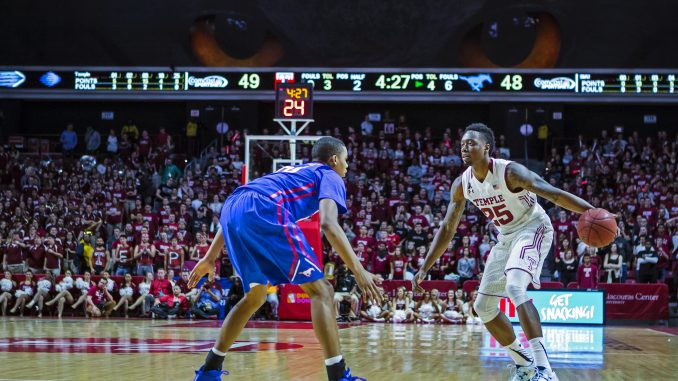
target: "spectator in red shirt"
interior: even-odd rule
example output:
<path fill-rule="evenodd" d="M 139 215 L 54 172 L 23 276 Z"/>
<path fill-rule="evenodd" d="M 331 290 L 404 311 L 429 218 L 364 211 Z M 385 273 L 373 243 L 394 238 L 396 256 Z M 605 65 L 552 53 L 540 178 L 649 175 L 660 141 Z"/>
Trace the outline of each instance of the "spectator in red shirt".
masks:
<path fill-rule="evenodd" d="M 361 244 L 363 245 L 368 253 L 372 252 L 375 243 L 374 238 L 369 236 L 367 227 L 362 225 L 359 230 L 359 235 L 352 240 L 353 247 L 357 247 Z"/>
<path fill-rule="evenodd" d="M 407 269 L 407 271 L 411 273 L 412 276 L 417 273 L 423 264 L 426 256 L 426 246 L 421 245 L 417 247 L 414 257 L 409 258 Z"/>
<path fill-rule="evenodd" d="M 150 155 L 151 151 L 151 140 L 149 134 L 147 130 L 143 130 L 140 138 L 138 141 L 138 151 L 140 156 L 145 159 Z"/>
<path fill-rule="evenodd" d="M 650 200 L 647 198 L 640 202 L 642 207 L 636 210 L 637 215 L 643 216 L 646 220 L 647 218 L 648 225 L 653 226 L 657 223 L 658 211 L 652 204 Z"/>
<path fill-rule="evenodd" d="M 129 242 L 127 238 L 127 234 L 123 232 L 120 236 L 119 242 L 114 251 L 113 259 L 113 263 L 112 265 L 116 276 L 123 276 L 128 273 L 131 273 L 133 252 L 133 248 L 129 246 Z"/>
<path fill-rule="evenodd" d="M 678 194 L 674 194 L 671 201 L 667 203 L 667 207 L 669 214 L 670 219 L 678 217 Z"/>
<path fill-rule="evenodd" d="M 92 286 L 87 293 L 86 309 L 89 314 L 94 317 L 100 317 L 102 314 L 108 317 L 115 306 L 115 302 L 112 296 L 107 289 L 108 282 L 103 278 L 99 280 L 96 286 Z"/>
<path fill-rule="evenodd" d="M 165 128 L 160 128 L 160 129 L 155 139 L 155 145 L 158 147 L 162 147 L 168 144 L 169 136 L 167 133 Z"/>
<path fill-rule="evenodd" d="M 186 270 L 181 271 L 181 276 L 179 280 L 175 284 L 175 286 L 179 286 L 182 294 L 186 297 L 189 304 L 192 304 L 198 295 L 198 290 L 196 287 L 190 288 L 188 286 L 190 272 Z"/>
<path fill-rule="evenodd" d="M 593 289 L 597 288 L 598 282 L 598 268 L 591 263 L 591 257 L 589 253 L 585 253 L 583 257 L 583 262 L 580 266 L 577 273 L 577 282 L 580 289 Z"/>
<path fill-rule="evenodd" d="M 394 247 L 400 244 L 401 238 L 398 234 L 395 233 L 394 228 L 393 226 L 389 224 L 387 228 L 387 231 L 386 240 L 390 242 L 390 244 Z"/>
<path fill-rule="evenodd" d="M 567 240 L 572 241 L 574 229 L 571 221 L 567 217 L 567 213 L 562 209 L 559 213 L 558 219 L 554 220 L 552 225 L 553 225 L 555 235 L 554 239 L 554 243 L 557 244 L 564 238 L 569 239 Z"/>
<path fill-rule="evenodd" d="M 469 253 L 471 258 L 478 258 L 477 251 L 476 247 L 470 245 L 470 238 L 467 236 L 463 236 L 462 240 L 462 244 L 461 246 L 457 248 L 456 253 L 457 260 L 458 260 L 463 257 L 463 253 L 465 248 L 469 248 Z"/>
<path fill-rule="evenodd" d="M 185 252 L 184 251 L 184 247 L 179 245 L 178 237 L 174 236 L 176 237 L 172 237 L 170 245 L 165 252 L 166 268 L 173 270 L 177 273 L 183 269 Z"/>
<path fill-rule="evenodd" d="M 153 308 L 151 310 L 153 314 L 153 317 L 166 318 L 172 318 L 186 310 L 187 304 L 187 299 L 181 292 L 181 288 L 178 286 L 174 286 L 171 293 L 155 299 Z"/>
<path fill-rule="evenodd" d="M 55 243 L 55 238 L 49 235 L 46 239 L 45 251 L 44 268 L 45 272 L 50 272 L 56 277 L 60 275 L 61 269 L 61 263 L 64 256 L 62 247 Z"/>
<path fill-rule="evenodd" d="M 155 299 L 168 295 L 172 295 L 172 288 L 171 284 L 169 280 L 165 279 L 166 274 L 164 269 L 159 269 L 156 274 L 156 278 L 152 281 L 150 290 L 144 301 L 145 307 L 144 311 L 149 311 Z"/>
<path fill-rule="evenodd" d="M 416 224 L 421 224 L 423 230 L 428 231 L 429 226 L 429 222 L 426 218 L 422 213 L 422 207 L 418 205 L 414 207 L 414 213 L 409 219 L 407 224 L 411 226 L 416 226 Z"/>
<path fill-rule="evenodd" d="M 453 246 L 453 242 L 452 241 L 448 243 L 448 247 L 442 255 L 440 259 L 441 259 L 441 269 L 443 273 L 443 276 L 456 272 L 456 261 L 457 261 Z"/>
<path fill-rule="evenodd" d="M 142 219 L 149 222 L 150 226 L 156 227 L 158 226 L 159 218 L 157 214 L 153 213 L 151 205 L 147 204 L 144 207 L 144 211 L 142 215 Z"/>
<path fill-rule="evenodd" d="M 153 266 L 155 271 L 159 270 L 160 268 L 164 268 L 168 271 L 167 264 L 167 254 L 171 244 L 168 238 L 168 234 L 165 227 L 165 230 L 160 232 L 160 239 L 155 241 L 154 245 L 156 249 L 156 254 L 154 258 Z"/>
<path fill-rule="evenodd" d="M 135 247 L 134 252 L 134 258 L 137 262 L 137 275 L 143 276 L 147 272 L 153 272 L 153 262 L 156 255 L 156 248 L 150 241 L 148 233 L 142 233 L 141 240 L 138 246 Z"/>
<path fill-rule="evenodd" d="M 383 279 L 389 279 L 391 272 L 391 254 L 390 256 L 388 250 L 382 242 L 376 252 L 372 257 L 372 273 L 379 275 L 381 275 Z"/>
<path fill-rule="evenodd" d="M 357 247 L 354 249 L 355 251 L 356 256 L 358 259 L 362 267 L 369 271 L 371 271 L 371 255 L 365 250 L 365 246 L 361 243 L 359 243 Z M 384 245 L 384 249 L 385 248 L 385 244 L 382 241 L 381 245 Z"/>
<path fill-rule="evenodd" d="M 39 274 L 43 273 L 44 264 L 45 258 L 45 248 L 42 243 L 42 239 L 40 236 L 36 236 L 33 241 L 33 243 L 28 249 L 27 264 L 29 269 L 35 274 Z"/>
<path fill-rule="evenodd" d="M 405 270 L 407 266 L 408 259 L 402 255 L 401 247 L 396 247 L 395 252 L 390 264 L 391 269 L 389 279 L 396 280 L 404 280 Z"/>

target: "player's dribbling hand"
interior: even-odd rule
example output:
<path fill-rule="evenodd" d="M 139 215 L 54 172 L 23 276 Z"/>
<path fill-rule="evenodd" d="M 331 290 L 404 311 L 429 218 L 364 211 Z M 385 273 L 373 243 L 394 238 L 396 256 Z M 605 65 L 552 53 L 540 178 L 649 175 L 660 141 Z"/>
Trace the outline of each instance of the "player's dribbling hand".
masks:
<path fill-rule="evenodd" d="M 381 292 L 377 286 L 383 282 L 383 278 L 379 275 L 373 274 L 363 269 L 360 273 L 360 275 L 356 277 L 356 281 L 358 285 L 363 292 L 363 297 L 367 300 L 373 300 L 378 301 L 379 305 L 383 302 Z"/>
<path fill-rule="evenodd" d="M 423 294 L 424 290 L 420 285 L 422 281 L 426 279 L 427 274 L 428 273 L 421 270 L 419 270 L 414 276 L 412 280 L 412 290 L 415 292 L 419 292 Z"/>
<path fill-rule="evenodd" d="M 213 281 L 215 274 L 215 262 L 207 260 L 207 257 L 205 257 L 199 261 L 193 269 L 190 274 L 188 284 L 188 288 L 193 288 L 200 280 L 206 273 L 210 282 Z"/>

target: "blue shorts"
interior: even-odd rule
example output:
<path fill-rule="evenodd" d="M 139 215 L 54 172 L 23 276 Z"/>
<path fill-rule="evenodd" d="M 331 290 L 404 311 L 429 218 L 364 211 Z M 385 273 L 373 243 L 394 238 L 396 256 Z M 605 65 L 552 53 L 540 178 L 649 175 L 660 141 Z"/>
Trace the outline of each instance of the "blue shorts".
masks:
<path fill-rule="evenodd" d="M 325 278 L 313 250 L 295 221 L 289 220 L 289 214 L 285 208 L 271 199 L 254 191 L 242 191 L 233 195 L 226 200 L 221 211 L 220 222 L 228 255 L 236 273 L 241 277 L 244 290 L 248 293 L 251 283 L 275 285 L 284 283 L 302 284 Z"/>

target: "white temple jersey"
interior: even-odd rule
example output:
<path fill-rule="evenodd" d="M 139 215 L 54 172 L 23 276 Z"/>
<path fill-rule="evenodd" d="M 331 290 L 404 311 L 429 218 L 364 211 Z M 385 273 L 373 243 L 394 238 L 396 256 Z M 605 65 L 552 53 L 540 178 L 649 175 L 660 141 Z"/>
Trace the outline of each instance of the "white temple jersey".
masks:
<path fill-rule="evenodd" d="M 491 158 L 486 178 L 481 182 L 473 176 L 472 168 L 468 167 L 462 175 L 462 181 L 464 196 L 474 204 L 488 219 L 492 220 L 499 231 L 504 236 L 518 231 L 532 221 L 536 219 L 548 219 L 544 210 L 537 202 L 537 198 L 535 194 L 524 189 L 516 193 L 509 190 L 505 180 L 506 167 L 513 161 Z"/>

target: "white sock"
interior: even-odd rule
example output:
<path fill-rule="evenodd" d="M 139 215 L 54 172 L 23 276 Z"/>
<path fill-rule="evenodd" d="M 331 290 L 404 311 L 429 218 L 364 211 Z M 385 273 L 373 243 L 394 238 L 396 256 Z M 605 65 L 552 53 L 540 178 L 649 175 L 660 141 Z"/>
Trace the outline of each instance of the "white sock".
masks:
<path fill-rule="evenodd" d="M 545 349 L 543 337 L 538 337 L 529 340 L 530 346 L 534 354 L 535 361 L 537 366 L 543 367 L 551 371 L 551 367 L 548 358 L 548 356 Z"/>
<path fill-rule="evenodd" d="M 226 355 L 226 353 L 224 352 L 219 351 L 219 350 L 215 348 L 217 347 L 213 347 L 211 350 L 213 353 L 219 356 L 223 356 L 222 357 Z"/>
<path fill-rule="evenodd" d="M 507 351 L 516 364 L 522 366 L 527 366 L 532 364 L 534 360 L 533 356 L 529 353 L 529 349 L 523 347 L 520 343 L 516 337 L 513 343 L 504 347 Z"/>
<path fill-rule="evenodd" d="M 325 360 L 325 364 L 326 366 L 330 366 L 335 364 L 340 363 L 344 356 L 340 355 Z"/>

